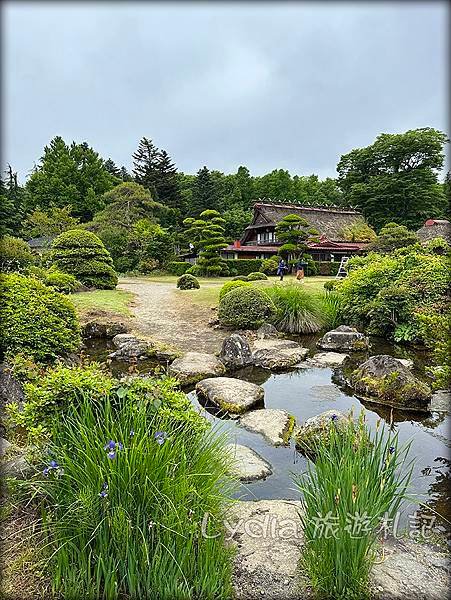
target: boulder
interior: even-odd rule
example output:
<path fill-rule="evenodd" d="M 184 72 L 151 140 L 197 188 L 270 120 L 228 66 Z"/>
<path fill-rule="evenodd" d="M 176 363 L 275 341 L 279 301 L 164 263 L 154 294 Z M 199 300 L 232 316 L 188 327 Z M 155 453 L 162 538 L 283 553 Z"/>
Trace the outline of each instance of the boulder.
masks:
<path fill-rule="evenodd" d="M 286 411 L 277 409 L 260 409 L 249 412 L 240 418 L 239 424 L 249 431 L 262 434 L 269 443 L 275 446 L 288 445 L 295 425 L 295 418 Z"/>
<path fill-rule="evenodd" d="M 326 350 L 359 351 L 365 350 L 369 348 L 369 339 L 362 333 L 358 332 L 358 330 L 352 327 L 343 325 L 326 333 L 317 343 L 318 347 Z"/>
<path fill-rule="evenodd" d="M 303 348 L 296 342 L 289 340 L 265 339 L 257 339 L 253 344 L 252 358 L 254 365 L 273 370 L 283 370 L 291 368 L 301 361 L 305 359 L 309 352 L 307 348 Z"/>
<path fill-rule="evenodd" d="M 405 410 L 424 411 L 429 411 L 429 404 L 432 394 L 429 386 L 419 380 L 397 359 L 388 355 L 377 355 L 371 357 L 350 374 L 350 384 L 357 393 L 362 395 L 365 399 Z"/>
<path fill-rule="evenodd" d="M 212 354 L 193 352 L 189 352 L 181 357 L 175 359 L 169 368 L 169 374 L 179 380 L 182 385 L 188 385 L 209 377 L 222 376 L 225 372 L 225 366 L 217 357 Z"/>
<path fill-rule="evenodd" d="M 279 333 L 275 326 L 269 323 L 265 323 L 259 327 L 256 332 L 256 337 L 259 339 L 276 339 L 280 337 Z"/>
<path fill-rule="evenodd" d="M 85 338 L 112 338 L 119 334 L 125 333 L 127 330 L 127 326 L 121 322 L 106 322 L 93 320 L 86 323 L 82 326 L 82 336 Z"/>
<path fill-rule="evenodd" d="M 0 437 L 0 457 L 3 457 L 11 446 L 12 446 L 10 442 L 9 441 L 5 439 Z"/>
<path fill-rule="evenodd" d="M 413 360 L 409 359 L 407 359 L 397 358 L 398 361 L 407 368 L 410 369 L 412 369 L 414 365 L 414 364 Z"/>
<path fill-rule="evenodd" d="M 263 598 L 267 600 L 297 600 L 303 596 L 299 589 L 299 564 L 303 536 L 299 513 L 301 506 L 300 501 L 272 500 L 262 500 L 254 502 L 238 501 L 232 504 L 228 513 L 226 535 L 227 541 L 237 550 L 234 554 L 232 582 L 234 590 L 234 597 L 238 600 L 254 600 Z"/>
<path fill-rule="evenodd" d="M 451 390 L 445 390 L 438 390 L 433 393 L 430 404 L 430 410 L 434 412 L 451 413 Z"/>
<path fill-rule="evenodd" d="M 315 446 L 320 442 L 327 442 L 332 425 L 340 429 L 349 421 L 343 414 L 337 411 L 329 410 L 307 419 L 296 431 L 294 435 L 297 448 L 307 454 L 315 455 Z"/>
<path fill-rule="evenodd" d="M 9 403 L 15 403 L 21 405 L 24 399 L 23 386 L 12 374 L 11 369 L 11 365 L 5 362 L 0 363 L 0 404 L 3 405 Z"/>
<path fill-rule="evenodd" d="M 124 361 L 126 362 L 136 360 L 143 360 L 149 357 L 148 353 L 149 347 L 148 343 L 144 341 L 134 338 L 124 343 L 114 352 L 107 356 L 111 359 L 119 361 Z"/>
<path fill-rule="evenodd" d="M 238 444 L 228 444 L 225 449 L 232 455 L 233 464 L 230 470 L 230 474 L 243 482 L 250 482 L 264 479 L 272 474 L 271 466 L 260 455 L 250 448 L 246 446 Z"/>
<path fill-rule="evenodd" d="M 34 473 L 34 469 L 26 459 L 23 454 L 18 454 L 10 458 L 10 459 L 0 463 L 0 473 L 2 477 L 13 477 L 19 479 L 27 479 Z"/>
<path fill-rule="evenodd" d="M 116 348 L 119 348 L 125 344 L 125 343 L 136 340 L 137 342 L 137 339 L 135 335 L 128 333 L 120 333 L 116 335 L 115 335 L 112 340 L 113 344 Z"/>
<path fill-rule="evenodd" d="M 337 367 L 341 365 L 345 360 L 349 358 L 348 354 L 333 352 L 323 352 L 315 354 L 313 357 L 307 359 L 306 362 L 318 367 Z"/>
<path fill-rule="evenodd" d="M 263 388 L 255 384 L 238 379 L 226 377 L 218 377 L 214 378 L 207 378 L 197 383 L 196 388 L 196 393 L 203 398 L 219 407 L 222 411 L 226 411 L 233 414 L 240 414 L 248 410 L 255 405 L 263 402 L 264 396 L 264 392 Z"/>
<path fill-rule="evenodd" d="M 237 369 L 248 365 L 252 363 L 252 354 L 247 337 L 234 333 L 224 339 L 220 355 L 221 360 L 228 369 Z"/>

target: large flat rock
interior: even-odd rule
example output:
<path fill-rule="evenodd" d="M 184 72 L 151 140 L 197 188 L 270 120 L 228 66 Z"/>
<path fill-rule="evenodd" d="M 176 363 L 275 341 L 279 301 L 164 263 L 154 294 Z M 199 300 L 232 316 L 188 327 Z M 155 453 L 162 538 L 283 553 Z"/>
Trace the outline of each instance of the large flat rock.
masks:
<path fill-rule="evenodd" d="M 176 358 L 169 367 L 169 374 L 179 380 L 182 385 L 188 385 L 209 377 L 219 376 L 225 374 L 225 367 L 221 361 L 215 356 L 211 354 L 195 352 L 189 352 L 179 358 Z"/>
<path fill-rule="evenodd" d="M 369 341 L 367 337 L 356 329 L 345 325 L 343 325 L 326 333 L 317 343 L 318 347 L 326 350 L 339 351 L 360 351 L 368 349 L 369 345 Z"/>
<path fill-rule="evenodd" d="M 262 434 L 269 443 L 275 446 L 283 445 L 287 445 L 291 436 L 295 423 L 294 417 L 284 410 L 274 409 L 261 409 L 252 411 L 244 415 L 240 419 L 239 424 L 249 431 Z"/>
<path fill-rule="evenodd" d="M 349 359 L 349 354 L 334 352 L 326 352 L 316 353 L 312 358 L 308 358 L 306 362 L 314 366 L 323 367 L 337 367 L 341 365 L 348 357 Z"/>
<path fill-rule="evenodd" d="M 261 403 L 264 398 L 264 390 L 261 386 L 238 379 L 226 377 L 218 377 L 204 379 L 196 384 L 196 390 L 197 394 L 217 406 L 222 410 L 235 414 L 240 414 L 248 410 L 255 405 Z"/>
<path fill-rule="evenodd" d="M 271 465 L 260 456 L 257 452 L 246 446 L 238 444 L 228 444 L 226 447 L 227 451 L 230 452 L 233 461 L 233 465 L 229 473 L 242 481 L 246 483 L 263 479 L 272 474 Z"/>
<path fill-rule="evenodd" d="M 237 549 L 234 559 L 233 582 L 235 597 L 239 600 L 267 599 L 272 600 L 293 600 L 301 598 L 298 586 L 298 564 L 302 539 L 301 523 L 298 514 L 301 502 L 280 500 L 262 500 L 255 502 L 237 502 L 232 505 L 230 512 L 230 525 L 234 532 L 230 543 Z"/>
<path fill-rule="evenodd" d="M 291 340 L 269 339 L 258 339 L 253 342 L 252 355 L 253 363 L 257 366 L 274 370 L 283 370 L 291 368 L 301 361 L 305 359 L 308 354 L 308 349 L 302 347 L 297 343 Z"/>

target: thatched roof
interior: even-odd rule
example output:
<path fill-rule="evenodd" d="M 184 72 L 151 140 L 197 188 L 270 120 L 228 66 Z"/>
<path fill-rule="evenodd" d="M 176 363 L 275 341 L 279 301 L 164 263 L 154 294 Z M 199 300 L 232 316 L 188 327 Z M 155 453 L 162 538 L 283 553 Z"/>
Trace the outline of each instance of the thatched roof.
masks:
<path fill-rule="evenodd" d="M 363 221 L 363 216 L 358 212 L 352 209 L 347 208 L 329 207 L 307 207 L 298 205 L 280 204 L 272 204 L 260 202 L 254 205 L 254 217 L 252 223 L 247 229 L 244 237 L 247 237 L 251 230 L 255 229 L 259 229 L 266 226 L 276 226 L 279 221 L 285 216 L 291 214 L 296 214 L 306 219 L 311 227 L 315 228 L 320 234 L 325 236 L 332 241 L 344 241 L 343 229 L 355 223 Z"/>
<path fill-rule="evenodd" d="M 437 237 L 441 237 L 445 239 L 451 245 L 451 224 L 448 220 L 442 219 L 428 219 L 425 223 L 417 232 L 417 234 L 420 239 L 420 241 L 424 242 L 428 241 Z"/>

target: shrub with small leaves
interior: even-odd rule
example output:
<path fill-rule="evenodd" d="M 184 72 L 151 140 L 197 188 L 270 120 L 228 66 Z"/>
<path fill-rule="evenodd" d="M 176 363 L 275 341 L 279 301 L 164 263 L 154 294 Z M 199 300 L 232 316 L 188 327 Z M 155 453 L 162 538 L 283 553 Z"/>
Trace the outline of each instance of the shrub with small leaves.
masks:
<path fill-rule="evenodd" d="M 223 297 L 232 290 L 243 286 L 248 286 L 252 285 L 249 282 L 241 280 L 235 280 L 237 281 L 232 280 L 225 283 L 222 287 L 219 294 L 219 300 L 222 300 Z"/>
<path fill-rule="evenodd" d="M 244 275 L 238 275 L 234 277 L 233 276 L 232 281 L 248 281 L 248 276 Z"/>
<path fill-rule="evenodd" d="M 251 272 L 247 277 L 248 281 L 268 280 L 268 278 L 266 274 L 261 272 Z"/>
<path fill-rule="evenodd" d="M 273 258 L 269 258 L 267 259 L 262 260 L 261 271 L 268 275 L 275 275 L 278 267 L 278 263 L 277 259 Z"/>
<path fill-rule="evenodd" d="M 329 280 L 324 283 L 324 289 L 328 291 L 332 291 L 334 289 L 336 282 L 336 280 Z"/>
<path fill-rule="evenodd" d="M 20 271 L 30 265 L 34 262 L 34 257 L 27 242 L 22 239 L 13 236 L 5 235 L 0 240 L 0 268 L 2 272 L 7 272 Z"/>
<path fill-rule="evenodd" d="M 239 329 L 255 329 L 262 325 L 263 323 L 272 319 L 276 313 L 276 309 L 273 302 L 266 293 L 259 289 L 252 286 L 242 286 L 230 291 L 224 296 L 220 302 L 218 312 L 218 317 L 221 324 Z"/>
<path fill-rule="evenodd" d="M 195 276 L 188 274 L 183 274 L 177 281 L 177 288 L 182 290 L 197 289 L 201 288 L 199 282 Z"/>

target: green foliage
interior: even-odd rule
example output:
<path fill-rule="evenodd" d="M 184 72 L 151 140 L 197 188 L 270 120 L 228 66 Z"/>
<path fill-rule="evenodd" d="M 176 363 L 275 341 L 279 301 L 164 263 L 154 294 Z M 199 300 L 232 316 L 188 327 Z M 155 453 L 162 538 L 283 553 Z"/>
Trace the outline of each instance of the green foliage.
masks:
<path fill-rule="evenodd" d="M 51 441 L 42 457 L 47 476 L 34 480 L 32 491 L 41 501 L 45 544 L 49 544 L 50 565 L 53 593 L 68 598 L 103 598 L 107 600 L 122 598 L 210 598 L 225 599 L 231 596 L 231 570 L 230 551 L 226 549 L 221 524 L 226 495 L 231 488 L 226 473 L 229 466 L 223 438 L 205 431 L 205 420 L 196 413 L 183 393 L 174 390 L 174 381 L 141 380 L 139 392 L 134 392 L 127 386 L 117 388 L 99 400 L 87 393 L 83 394 L 78 405 L 58 414 L 55 419 Z M 201 535 L 200 527 L 206 512 L 210 516 L 204 528 L 209 537 Z M 204 421 L 201 429 L 192 426 L 192 417 Z M 59 465 L 52 468 L 51 460 Z"/>
<path fill-rule="evenodd" d="M 266 274 L 262 272 L 251 272 L 247 277 L 248 281 L 267 280 L 268 278 Z"/>
<path fill-rule="evenodd" d="M 329 330 L 337 327 L 342 324 L 343 316 L 343 303 L 340 295 L 332 291 L 327 291 L 320 297 L 321 305 L 321 311 L 322 327 Z"/>
<path fill-rule="evenodd" d="M 33 255 L 27 242 L 22 239 L 8 235 L 4 235 L 0 240 L 0 271 L 5 272 L 20 271 L 33 263 L 34 259 Z"/>
<path fill-rule="evenodd" d="M 186 228 L 185 235 L 185 239 L 194 245 L 199 252 L 199 257 L 196 264 L 198 270 L 197 273 L 207 276 L 217 276 L 221 274 L 228 274 L 228 267 L 226 262 L 220 257 L 220 251 L 227 246 L 224 236 L 224 220 L 216 210 L 204 210 L 200 215 L 198 219 L 185 219 L 184 224 Z"/>
<path fill-rule="evenodd" d="M 261 265 L 261 271 L 268 275 L 273 275 L 276 273 L 278 266 L 278 262 L 276 258 L 270 258 L 262 260 Z"/>
<path fill-rule="evenodd" d="M 79 223 L 79 219 L 72 216 L 72 207 L 68 206 L 60 207 L 52 205 L 46 210 L 37 207 L 28 215 L 23 227 L 24 231 L 29 238 L 42 237 L 54 237 L 67 230 L 75 228 Z"/>
<path fill-rule="evenodd" d="M 186 262 L 182 262 L 172 261 L 174 262 L 169 262 L 167 265 L 167 271 L 172 274 L 179 276 L 185 274 L 192 265 L 190 263 Z"/>
<path fill-rule="evenodd" d="M 238 329 L 256 329 L 265 322 L 270 321 L 275 315 L 276 309 L 270 297 L 266 293 L 259 289 L 249 286 L 241 286 L 236 289 L 231 290 L 220 300 L 218 312 L 218 317 L 221 324 Z"/>
<path fill-rule="evenodd" d="M 260 259 L 238 259 L 236 260 L 227 260 L 227 265 L 231 273 L 234 272 L 238 275 L 242 275 L 246 276 L 253 272 L 261 272 L 261 269 L 263 261 Z"/>
<path fill-rule="evenodd" d="M 307 462 L 307 472 L 294 480 L 301 495 L 302 508 L 300 512 L 305 541 L 300 564 L 309 577 L 314 591 L 320 597 L 361 600 L 370 596 L 369 583 L 370 573 L 376 557 L 376 545 L 383 520 L 393 518 L 406 494 L 411 474 L 411 468 L 406 459 L 409 446 L 399 447 L 397 434 L 388 433 L 382 428 L 371 434 L 361 414 L 357 427 L 351 421 L 339 428 L 331 421 L 327 445 L 319 437 L 315 447 L 315 463 Z"/>
<path fill-rule="evenodd" d="M 231 241 L 237 240 L 241 238 L 245 229 L 250 223 L 252 219 L 252 215 L 251 211 L 237 208 L 225 211 L 222 215 L 225 221 L 224 226 L 225 231 L 224 234 L 227 239 Z"/>
<path fill-rule="evenodd" d="M 382 253 L 388 253 L 400 248 L 411 246 L 419 242 L 419 239 L 415 232 L 408 230 L 405 226 L 394 223 L 389 223 L 382 227 L 377 237 L 370 247 L 372 250 Z"/>
<path fill-rule="evenodd" d="M 418 331 L 417 336 L 424 340 L 425 346 L 432 351 L 433 364 L 425 368 L 432 379 L 432 385 L 433 389 L 445 389 L 449 388 L 451 381 L 451 318 L 449 310 L 449 305 L 446 310 L 432 312 L 426 307 L 417 308 L 415 314 Z"/>
<path fill-rule="evenodd" d="M 342 156 L 337 166 L 339 186 L 351 204 L 360 208 L 368 221 L 377 229 L 393 221 L 415 230 L 423 224 L 426 219 L 432 216 L 439 217 L 445 213 L 447 204 L 443 189 L 438 184 L 437 173 L 442 169 L 444 161 L 444 147 L 448 140 L 445 134 L 432 128 L 422 128 L 399 134 L 380 134 L 372 145 L 361 149 L 356 149 Z"/>
<path fill-rule="evenodd" d="M 286 285 L 276 285 L 266 290 L 273 302 L 277 311 L 272 321 L 278 330 L 289 333 L 309 334 L 318 332 L 322 328 L 323 322 L 321 311 L 321 303 L 317 297 L 307 292 L 298 284 L 288 284 Z"/>
<path fill-rule="evenodd" d="M 80 343 L 80 334 L 78 320 L 72 303 L 64 296 L 46 286 L 33 277 L 27 277 L 17 274 L 1 275 L 0 286 L 2 301 L 0 308 L 0 320 L 2 324 L 0 336 L 0 352 L 12 355 L 19 352 L 27 352 L 37 360 L 48 361 L 77 349 Z"/>
<path fill-rule="evenodd" d="M 73 275 L 84 285 L 104 289 L 113 289 L 117 284 L 117 276 L 112 266 L 112 260 L 110 255 L 99 238 L 91 232 L 79 229 L 74 229 L 61 234 L 52 242 L 52 256 L 55 266 L 62 271 Z"/>
<path fill-rule="evenodd" d="M 80 284 L 74 276 L 70 274 L 62 272 L 54 267 L 47 270 L 44 280 L 45 285 L 54 288 L 56 291 L 67 294 L 75 292 L 80 286 Z"/>
<path fill-rule="evenodd" d="M 237 280 L 235 277 L 234 280 L 226 282 L 222 287 L 219 293 L 219 300 L 221 301 L 223 297 L 233 289 L 240 287 L 252 285 L 249 282 L 241 280 Z"/>
<path fill-rule="evenodd" d="M 27 192 L 18 182 L 17 172 L 14 172 L 10 164 L 5 172 L 6 178 L 0 177 L 0 236 L 7 234 L 14 235 L 20 232 L 27 202 Z"/>
<path fill-rule="evenodd" d="M 370 242 L 374 241 L 377 237 L 376 233 L 373 228 L 366 223 L 363 219 L 356 221 L 352 224 L 344 228 L 342 232 L 343 237 L 346 241 L 355 242 Z"/>
<path fill-rule="evenodd" d="M 177 279 L 177 288 L 182 290 L 195 289 L 201 288 L 199 282 L 195 276 L 186 273 Z"/>
<path fill-rule="evenodd" d="M 334 276 L 338 273 L 340 261 L 315 261 L 316 267 L 316 273 L 322 276 Z"/>
<path fill-rule="evenodd" d="M 248 282 L 249 280 L 247 275 L 236 275 L 238 276 L 234 276 L 232 279 L 233 282 L 240 281 L 244 282 Z"/>
<path fill-rule="evenodd" d="M 337 283 L 336 280 L 329 280 L 324 283 L 324 289 L 328 291 L 332 291 Z"/>
<path fill-rule="evenodd" d="M 293 214 L 288 214 L 276 225 L 276 236 L 279 241 L 284 242 L 279 250 L 279 254 L 289 259 L 295 259 L 308 250 L 307 242 L 312 241 L 316 241 L 317 231 L 309 227 L 308 221 L 299 215 Z"/>

